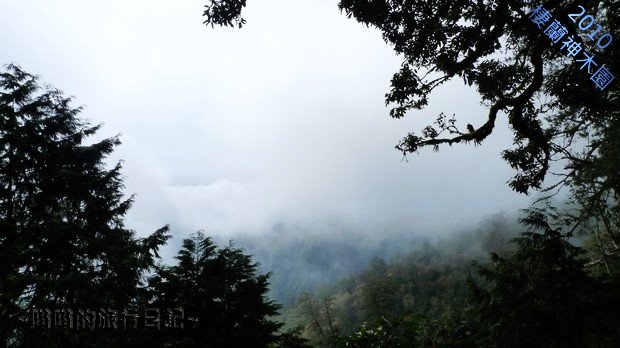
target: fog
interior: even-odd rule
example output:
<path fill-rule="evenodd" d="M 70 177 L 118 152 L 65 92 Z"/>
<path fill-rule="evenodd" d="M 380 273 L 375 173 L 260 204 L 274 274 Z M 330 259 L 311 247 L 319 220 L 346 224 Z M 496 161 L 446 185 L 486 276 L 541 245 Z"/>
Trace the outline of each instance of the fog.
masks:
<path fill-rule="evenodd" d="M 307 233 L 337 224 L 339 231 L 356 230 L 371 234 L 405 231 L 422 235 L 434 235 L 479 221 L 481 217 L 503 210 L 509 212 L 526 206 L 529 199 L 510 191 L 506 183 L 513 173 L 498 155 L 513 142 L 504 119 L 481 147 L 460 145 L 403 157 L 393 146 L 410 131 L 419 130 L 445 111 L 479 127 L 487 115 L 475 92 L 458 82 L 446 84 L 433 95 L 427 108 L 398 121 L 390 118 L 383 100 L 391 77 L 401 63 L 376 30 L 368 29 L 338 12 L 336 0 L 251 0 L 244 16 L 249 23 L 242 29 L 204 27 L 202 21 L 203 1 L 128 1 L 36 0 L 20 1 L 0 0 L 0 63 L 14 62 L 76 98 L 76 105 L 85 105 L 83 116 L 95 124 L 105 123 L 98 136 L 121 135 L 122 143 L 109 162 L 123 159 L 127 194 L 136 193 L 136 202 L 126 222 L 142 236 L 165 224 L 171 224 L 176 241 L 198 229 L 222 239 L 248 234 L 268 233 L 280 224 L 301 228 L 286 228 L 287 233 Z"/>

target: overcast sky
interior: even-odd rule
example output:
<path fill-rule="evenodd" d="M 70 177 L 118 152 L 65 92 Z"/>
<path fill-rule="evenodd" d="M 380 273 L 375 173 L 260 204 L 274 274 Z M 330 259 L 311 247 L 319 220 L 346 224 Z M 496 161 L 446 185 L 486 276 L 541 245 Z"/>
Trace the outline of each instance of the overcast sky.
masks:
<path fill-rule="evenodd" d="M 433 233 L 462 224 L 476 223 L 481 217 L 503 210 L 509 212 L 525 207 L 529 199 L 511 192 L 505 183 L 514 172 L 498 156 L 512 141 L 503 118 L 489 139 L 480 147 L 462 145 L 410 156 L 407 163 L 393 146 L 410 130 L 418 130 L 443 110 L 479 127 L 487 114 L 474 91 L 457 82 L 443 86 L 430 100 L 430 107 L 400 120 L 391 119 L 383 102 L 391 77 L 401 63 L 376 30 L 369 29 L 339 13 L 336 0 L 250 0 L 244 16 L 249 23 L 242 29 L 204 27 L 201 16 L 205 0 L 169 1 L 0 0 L 0 64 L 15 62 L 70 95 L 86 107 L 83 115 L 95 123 L 104 123 L 101 136 L 120 134 L 122 142 L 113 159 L 123 159 L 127 193 L 137 193 L 137 200 L 128 218 L 128 226 L 143 235 L 168 222 L 178 237 L 202 228 L 209 234 L 227 236 L 242 232 L 262 232 L 279 222 L 315 226 L 333 222 L 372 229 L 390 225 L 408 226 L 421 233 Z"/>

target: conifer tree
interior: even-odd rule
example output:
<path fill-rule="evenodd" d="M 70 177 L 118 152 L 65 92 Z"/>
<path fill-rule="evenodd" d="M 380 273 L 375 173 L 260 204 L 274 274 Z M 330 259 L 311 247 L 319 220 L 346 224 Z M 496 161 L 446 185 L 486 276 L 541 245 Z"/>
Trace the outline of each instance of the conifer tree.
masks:
<path fill-rule="evenodd" d="M 37 77 L 26 72 L 17 65 L 10 63 L 0 77 L 0 345 L 50 345 L 70 342 L 75 336 L 62 334 L 57 331 L 26 332 L 22 318 L 31 309 L 75 307 L 87 309 L 112 308 L 121 309 L 129 305 L 135 296 L 144 271 L 153 266 L 159 248 L 169 238 L 167 225 L 142 240 L 136 237 L 135 232 L 125 227 L 124 218 L 133 201 L 133 197 L 124 197 L 120 162 L 111 168 L 106 167 L 105 158 L 121 143 L 117 137 L 87 142 L 101 127 L 91 126 L 79 116 L 83 108 L 72 106 L 72 98 L 64 96 L 62 92 L 42 84 Z"/>
<path fill-rule="evenodd" d="M 166 308 L 184 308 L 186 318 L 198 318 L 197 322 L 188 321 L 185 330 L 163 336 L 163 343 L 211 347 L 265 347 L 270 344 L 279 342 L 278 330 L 282 325 L 269 318 L 277 315 L 280 306 L 267 299 L 269 274 L 259 274 L 257 263 L 253 262 L 251 256 L 244 254 L 242 250 L 230 245 L 224 248 L 218 248 L 210 238 L 206 238 L 202 232 L 198 232 L 190 238 L 184 240 L 182 248 L 177 255 L 178 264 L 171 267 L 159 267 L 156 273 L 150 280 L 150 288 L 152 296 L 151 306 Z"/>
<path fill-rule="evenodd" d="M 474 301 L 471 311 L 470 324 L 478 325 L 476 346 L 540 346 L 551 347 L 616 346 L 620 338 L 617 291 L 617 285 L 606 283 L 590 275 L 585 268 L 587 260 L 584 256 L 585 250 L 572 244 L 565 235 L 549 226 L 546 216 L 538 211 L 532 211 L 522 222 L 533 229 L 513 240 L 519 247 L 511 257 L 501 257 L 493 252 L 491 265 L 478 265 L 478 271 L 484 280 L 477 282 L 470 279 Z"/>

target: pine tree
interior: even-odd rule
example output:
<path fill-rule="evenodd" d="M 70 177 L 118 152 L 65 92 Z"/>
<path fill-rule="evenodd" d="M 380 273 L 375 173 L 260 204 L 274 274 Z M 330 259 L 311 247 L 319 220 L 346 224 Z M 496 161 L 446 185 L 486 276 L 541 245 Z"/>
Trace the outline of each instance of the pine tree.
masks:
<path fill-rule="evenodd" d="M 61 91 L 41 84 L 38 78 L 22 70 L 18 65 L 9 64 L 0 77 L 0 345 L 52 345 L 78 338 L 55 331 L 39 332 L 25 331 L 26 326 L 20 319 L 31 309 L 74 307 L 86 309 L 113 308 L 121 309 L 127 306 L 135 296 L 144 271 L 153 266 L 159 248 L 168 238 L 166 225 L 145 239 L 136 239 L 135 232 L 124 227 L 124 217 L 133 202 L 133 197 L 124 198 L 120 162 L 110 169 L 105 166 L 105 158 L 121 143 L 116 136 L 92 143 L 85 142 L 100 129 L 79 118 L 82 108 L 72 106 L 72 98 L 65 97 Z"/>
<path fill-rule="evenodd" d="M 185 331 L 163 335 L 161 343 L 193 345 L 211 347 L 264 347 L 279 340 L 278 330 L 282 325 L 269 318 L 278 313 L 280 306 L 265 298 L 268 288 L 269 274 L 258 274 L 258 263 L 253 262 L 251 256 L 244 254 L 242 250 L 231 245 L 224 248 L 218 248 L 210 238 L 205 238 L 204 233 L 198 232 L 190 238 L 184 240 L 182 248 L 176 257 L 178 265 L 170 267 L 159 267 L 157 272 L 150 280 L 151 306 L 166 308 L 184 308 L 186 318 L 198 318 L 198 322 L 188 322 Z"/>
<path fill-rule="evenodd" d="M 552 228 L 540 212 L 533 211 L 521 222 L 533 227 L 532 231 L 524 233 L 513 241 L 518 245 L 518 250 L 507 258 L 492 253 L 492 264 L 478 267 L 479 274 L 484 281 L 476 282 L 470 279 L 474 300 L 470 320 L 479 326 L 477 346 L 543 346 L 547 347 L 614 346 L 618 344 L 619 325 L 617 291 L 612 291 L 614 286 L 589 275 L 585 267 L 587 260 L 584 256 L 585 250 L 572 244 L 564 234 Z"/>

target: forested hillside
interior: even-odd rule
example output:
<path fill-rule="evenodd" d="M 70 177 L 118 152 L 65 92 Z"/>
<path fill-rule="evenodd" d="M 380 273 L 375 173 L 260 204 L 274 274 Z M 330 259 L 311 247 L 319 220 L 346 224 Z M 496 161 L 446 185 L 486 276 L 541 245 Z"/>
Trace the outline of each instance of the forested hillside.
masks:
<path fill-rule="evenodd" d="M 515 218 L 497 214 L 483 221 L 477 230 L 467 233 L 456 233 L 437 242 L 427 242 L 411 249 L 409 253 L 387 259 L 376 258 L 364 270 L 314 292 L 305 292 L 299 296 L 295 306 L 282 310 L 287 327 L 296 328 L 315 347 L 345 347 L 478 346 L 506 342 L 513 344 L 535 344 L 560 342 L 564 345 L 578 344 L 612 346 L 618 341 L 619 303 L 612 292 L 620 289 L 618 282 L 587 256 L 597 252 L 592 248 L 593 238 L 565 238 L 555 231 L 547 230 L 543 233 L 520 233 L 522 227 L 513 222 Z M 495 331 L 501 325 L 510 325 L 501 331 Z M 509 314 L 519 318 L 515 323 Z M 524 224 L 531 217 L 523 217 Z"/>
<path fill-rule="evenodd" d="M 303 292 L 313 291 L 320 287 L 334 282 L 362 270 L 375 258 L 389 258 L 406 253 L 417 245 L 429 239 L 414 231 L 399 231 L 391 230 L 371 232 L 342 227 L 303 227 L 278 224 L 270 231 L 253 235 L 239 235 L 233 238 L 235 244 L 254 256 L 261 264 L 261 270 L 272 273 L 270 291 L 270 297 L 287 306 L 293 305 L 298 295 Z M 351 243 L 351 238 L 355 239 L 356 243 Z"/>
<path fill-rule="evenodd" d="M 351 335 L 364 324 L 371 326 L 385 325 L 384 320 L 395 321 L 411 318 L 426 324 L 427 335 L 438 335 L 442 328 L 443 321 L 463 319 L 468 302 L 469 290 L 467 283 L 468 276 L 476 272 L 472 262 L 487 263 L 489 255 L 493 250 L 505 256 L 515 249 L 508 241 L 518 235 L 518 225 L 514 222 L 514 217 L 503 214 L 497 214 L 484 219 L 476 229 L 452 233 L 438 241 L 422 241 L 411 245 L 407 252 L 374 259 L 362 270 L 314 291 L 300 294 L 295 307 L 284 309 L 286 324 L 291 327 L 302 326 L 304 335 L 317 345 L 327 345 L 335 337 Z"/>

